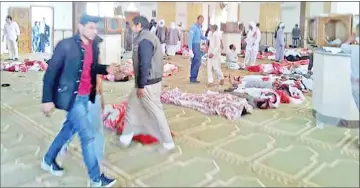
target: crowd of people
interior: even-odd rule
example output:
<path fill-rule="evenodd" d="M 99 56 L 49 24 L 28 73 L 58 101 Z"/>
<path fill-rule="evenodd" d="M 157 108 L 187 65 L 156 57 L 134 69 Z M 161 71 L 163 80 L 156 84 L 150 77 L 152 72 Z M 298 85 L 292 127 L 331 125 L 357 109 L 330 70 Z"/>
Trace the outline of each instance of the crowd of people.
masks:
<path fill-rule="evenodd" d="M 50 46 L 50 26 L 46 23 L 46 19 L 42 17 L 42 21 L 35 21 L 33 26 L 32 27 L 32 52 L 39 52 L 44 53 L 46 47 Z"/>
<path fill-rule="evenodd" d="M 83 157 L 90 181 L 90 186 L 96 187 L 103 186 L 112 186 L 117 181 L 102 174 L 99 165 L 104 155 L 104 143 L 102 127 L 101 112 L 104 107 L 104 102 L 100 75 L 115 74 L 120 71 L 118 64 L 102 65 L 99 58 L 99 44 L 103 41 L 97 34 L 97 24 L 99 18 L 83 14 L 79 22 L 79 32 L 72 37 L 64 39 L 58 43 L 50 60 L 43 80 L 42 111 L 46 116 L 51 116 L 56 108 L 67 112 L 66 118 L 60 131 L 45 154 L 41 163 L 41 168 L 56 176 L 62 176 L 65 171 L 56 161 L 58 154 L 66 152 L 69 144 L 76 132 L 80 139 Z M 157 24 L 154 20 L 150 21 L 145 16 L 137 16 L 130 22 L 125 23 L 127 27 L 125 48 L 133 52 L 132 57 L 134 72 L 135 84 L 127 99 L 124 129 L 119 139 L 122 147 L 128 147 L 136 134 L 148 134 L 154 136 L 160 143 L 159 152 L 166 153 L 176 148 L 164 111 L 161 101 L 163 67 L 164 55 L 174 55 L 180 38 L 180 33 L 175 23 L 171 23 L 169 29 L 165 29 L 165 20 L 160 20 Z M 191 65 L 189 83 L 198 84 L 198 74 L 201 64 L 202 53 L 201 48 L 201 41 L 206 40 L 208 45 L 207 56 L 207 77 L 208 87 L 215 86 L 214 75 L 220 84 L 224 84 L 224 75 L 221 69 L 221 51 L 224 47 L 221 38 L 221 34 L 217 25 L 210 25 L 208 33 L 204 36 L 201 28 L 205 18 L 201 14 L 189 29 L 188 46 Z M 246 46 L 244 62 L 240 64 L 236 50 L 236 45 L 231 43 L 227 57 L 227 66 L 231 69 L 242 69 L 246 66 L 255 65 L 261 38 L 261 33 L 258 24 L 250 21 L 246 35 Z M 284 36 L 285 23 L 280 23 L 275 32 L 276 46 L 276 60 L 279 62 L 284 60 L 285 41 Z M 11 47 L 15 45 L 20 34 L 19 27 L 9 15 L 6 20 L 5 35 Z M 357 61 L 357 71 L 359 62 L 358 44 L 356 49 L 344 43 L 343 50 L 351 54 L 353 63 Z M 300 33 L 297 25 L 293 31 L 293 45 L 299 45 Z M 46 33 L 46 28 L 44 33 L 33 34 L 33 40 L 40 40 Z M 353 91 L 358 106 L 359 87 Z M 12 50 L 9 58 L 18 58 L 17 51 Z M 351 37 L 347 43 L 352 43 L 358 39 L 358 34 Z M 352 78 L 353 82 L 359 82 L 358 72 Z M 38 48 L 36 44 L 33 48 L 42 50 L 44 46 Z"/>

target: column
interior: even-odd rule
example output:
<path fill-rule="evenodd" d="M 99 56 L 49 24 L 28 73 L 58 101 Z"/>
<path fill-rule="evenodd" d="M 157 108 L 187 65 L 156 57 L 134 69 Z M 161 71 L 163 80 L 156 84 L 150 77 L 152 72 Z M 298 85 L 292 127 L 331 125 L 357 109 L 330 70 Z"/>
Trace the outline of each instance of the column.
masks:
<path fill-rule="evenodd" d="M 238 16 L 238 7 L 239 7 L 237 2 L 228 2 L 227 7 L 227 22 L 237 22 Z"/>

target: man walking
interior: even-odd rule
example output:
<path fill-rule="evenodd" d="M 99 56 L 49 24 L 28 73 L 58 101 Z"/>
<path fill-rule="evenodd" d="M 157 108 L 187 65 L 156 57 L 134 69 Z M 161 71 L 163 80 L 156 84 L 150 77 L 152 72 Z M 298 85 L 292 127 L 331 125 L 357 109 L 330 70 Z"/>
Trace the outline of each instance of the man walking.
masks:
<path fill-rule="evenodd" d="M 39 48 L 39 52 L 44 53 L 46 47 L 49 42 L 50 32 L 50 28 L 48 24 L 46 24 L 46 21 L 45 16 L 41 22 L 40 21 L 39 28 L 39 33 L 40 39 Z"/>
<path fill-rule="evenodd" d="M 132 30 L 138 35 L 134 40 L 133 58 L 132 56 L 135 78 L 135 86 L 129 95 L 126 110 L 124 129 L 120 138 L 120 144 L 124 147 L 129 146 L 134 135 L 143 134 L 147 134 L 157 138 L 162 145 L 160 149 L 161 152 L 169 151 L 175 148 L 175 145 L 173 141 L 160 98 L 162 87 L 163 59 L 163 54 L 160 41 L 156 35 L 149 31 L 150 24 L 146 17 L 142 16 L 138 16 L 133 19 Z"/>
<path fill-rule="evenodd" d="M 91 187 L 112 186 L 117 180 L 107 178 L 104 174 L 100 174 L 100 170 L 94 147 L 94 135 L 89 121 L 88 102 L 94 103 L 96 92 L 96 74 L 115 74 L 119 69 L 114 65 L 107 66 L 98 64 L 99 54 L 99 50 L 98 43 L 95 39 L 97 31 L 97 26 L 98 18 L 86 15 L 84 15 L 80 18 L 79 29 L 79 33 L 72 37 L 63 40 L 58 43 L 55 49 L 52 57 L 48 62 L 48 66 L 43 81 L 42 110 L 46 116 L 50 116 L 53 112 L 55 108 L 67 111 L 66 120 L 61 130 L 55 138 L 49 149 L 45 155 L 41 164 L 42 169 L 49 172 L 54 175 L 59 176 L 64 175 L 64 169 L 57 164 L 56 158 L 63 145 L 77 132 L 80 139 L 83 157 L 90 179 L 90 183 Z"/>
<path fill-rule="evenodd" d="M 293 48 L 297 48 L 299 45 L 300 38 L 301 32 L 299 26 L 298 28 L 298 24 L 295 24 L 295 26 L 292 31 L 292 44 Z"/>
<path fill-rule="evenodd" d="M 197 79 L 199 70 L 201 63 L 201 53 L 200 46 L 201 40 L 207 40 L 205 36 L 203 34 L 201 28 L 204 21 L 204 17 L 200 14 L 197 18 L 197 22 L 193 24 L 190 28 L 188 36 L 188 43 L 189 51 L 191 59 L 190 81 L 190 83 L 200 83 Z"/>
<path fill-rule="evenodd" d="M 3 43 L 5 38 L 6 38 L 6 44 L 9 51 L 9 59 L 7 60 L 13 60 L 17 61 L 19 57 L 18 54 L 18 40 L 20 36 L 20 30 L 18 24 L 14 21 L 13 20 L 11 16 L 7 16 L 6 18 L 6 22 L 4 26 L 4 34 L 2 39 Z"/>

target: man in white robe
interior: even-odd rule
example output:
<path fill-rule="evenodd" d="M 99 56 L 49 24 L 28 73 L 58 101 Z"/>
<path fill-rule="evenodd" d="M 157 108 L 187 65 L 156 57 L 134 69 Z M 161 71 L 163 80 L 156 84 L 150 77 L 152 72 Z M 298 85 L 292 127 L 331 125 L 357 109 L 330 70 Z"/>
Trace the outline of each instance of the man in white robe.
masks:
<path fill-rule="evenodd" d="M 19 25 L 14 21 L 13 20 L 11 16 L 7 16 L 6 18 L 6 22 L 4 26 L 4 34 L 2 40 L 3 42 L 6 38 L 6 44 L 9 51 L 9 60 L 13 60 L 17 61 L 19 57 L 18 52 L 18 40 L 20 36 L 20 32 Z"/>
<path fill-rule="evenodd" d="M 214 86 L 214 82 L 213 75 L 214 72 L 217 77 L 219 81 L 220 79 L 220 85 L 224 85 L 224 77 L 221 68 L 221 35 L 218 29 L 217 25 L 212 25 L 210 28 L 210 32 L 208 37 L 209 41 L 208 56 L 207 69 L 208 81 L 208 85 L 209 87 Z"/>
<path fill-rule="evenodd" d="M 245 40 L 246 44 L 246 49 L 245 53 L 244 66 L 251 66 L 255 64 L 259 46 L 258 38 L 260 38 L 261 37 L 257 37 L 258 32 L 257 31 L 256 25 L 254 22 L 250 22 L 249 25 L 249 30 L 247 34 L 247 36 Z"/>

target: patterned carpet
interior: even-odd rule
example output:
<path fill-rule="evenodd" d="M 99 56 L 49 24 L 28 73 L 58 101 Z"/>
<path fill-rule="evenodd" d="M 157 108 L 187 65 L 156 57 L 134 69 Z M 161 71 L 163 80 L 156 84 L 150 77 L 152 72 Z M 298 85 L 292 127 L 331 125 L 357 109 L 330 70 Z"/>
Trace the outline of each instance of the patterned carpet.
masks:
<path fill-rule="evenodd" d="M 184 186 L 191 187 L 195 186 L 214 187 L 261 187 L 320 186 L 336 186 L 359 187 L 359 150 L 357 146 L 358 137 L 356 130 L 332 127 L 321 129 L 316 128 L 311 113 L 311 97 L 307 97 L 306 103 L 302 105 L 282 105 L 278 110 L 256 110 L 253 114 L 244 116 L 241 120 L 231 121 L 215 116 L 208 117 L 195 111 L 165 104 L 166 113 L 170 127 L 175 133 L 175 141 L 178 147 L 174 153 L 167 155 L 152 152 L 151 147 L 144 147 L 134 143 L 129 149 L 120 149 L 117 145 L 118 137 L 111 133 L 107 132 L 106 159 L 103 165 L 104 171 L 118 179 L 118 186 L 148 186 L 175 187 Z M 45 118 L 39 110 L 42 85 L 42 79 L 43 73 L 38 72 L 18 73 L 1 72 L 1 83 L 11 83 L 10 87 L 1 89 L 1 186 L 86 186 L 87 176 L 84 169 L 78 140 L 72 144 L 71 154 L 66 158 L 60 159 L 68 172 L 63 178 L 53 177 L 41 171 L 39 163 L 50 142 L 59 130 L 65 114 L 61 111 L 57 111 L 52 118 Z M 189 61 L 180 57 L 175 57 L 171 62 L 181 67 L 181 72 L 172 77 L 166 78 L 163 84 L 165 89 L 177 87 L 184 91 L 191 92 L 203 92 L 207 90 L 205 83 L 206 75 L 205 68 L 201 68 L 200 77 L 201 84 L 197 85 L 188 84 Z M 104 86 L 106 103 L 119 103 L 125 99 L 133 85 L 133 81 L 126 83 L 114 83 L 106 82 Z M 231 74 L 245 74 L 240 71 Z"/>

